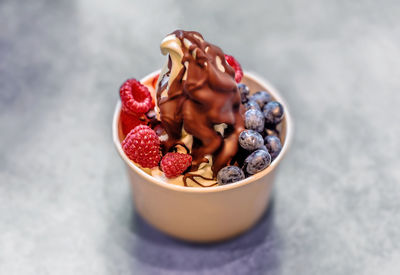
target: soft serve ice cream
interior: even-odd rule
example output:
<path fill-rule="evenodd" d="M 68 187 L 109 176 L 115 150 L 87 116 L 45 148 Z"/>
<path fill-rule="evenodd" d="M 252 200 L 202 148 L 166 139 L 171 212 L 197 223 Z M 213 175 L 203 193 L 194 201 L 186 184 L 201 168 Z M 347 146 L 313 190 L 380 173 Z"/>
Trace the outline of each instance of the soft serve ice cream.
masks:
<path fill-rule="evenodd" d="M 144 86 L 135 82 L 121 87 L 122 112 L 126 112 L 137 118 L 137 124 L 147 124 L 151 126 L 138 126 L 127 134 L 123 144 L 124 151 L 134 161 L 143 167 L 147 167 L 146 171 L 156 178 L 178 185 L 206 187 L 216 185 L 217 177 L 219 184 L 230 183 L 241 179 L 255 171 L 268 166 L 271 160 L 268 150 L 258 146 L 247 146 L 256 138 L 263 139 L 262 134 L 245 128 L 246 108 L 242 103 L 248 102 L 249 89 L 243 84 L 237 84 L 241 77 L 240 65 L 231 57 L 226 55 L 219 47 L 205 41 L 202 35 L 197 32 L 178 30 L 164 37 L 160 47 L 162 53 L 168 57 L 159 75 L 155 89 L 155 116 L 149 118 L 148 112 L 153 106 L 148 103 Z M 246 131 L 246 146 L 241 146 L 239 136 Z M 253 157 L 257 163 L 253 166 L 246 158 L 257 152 Z M 250 152 L 243 148 L 253 148 Z"/>
<path fill-rule="evenodd" d="M 243 107 L 240 100 L 240 95 L 234 78 L 235 72 L 233 68 L 226 63 L 224 54 L 220 48 L 205 41 L 199 33 L 193 32 L 175 31 L 164 39 L 161 44 L 161 50 L 164 55 L 168 55 L 168 60 L 160 75 L 157 90 L 157 99 L 156 103 L 159 110 L 161 122 L 168 136 L 163 142 L 164 150 L 168 151 L 173 147 L 181 144 L 182 134 L 186 132 L 190 137 L 186 145 L 189 149 L 193 158 L 191 172 L 198 170 L 202 163 L 208 163 L 212 168 L 206 177 L 212 180 L 218 171 L 229 163 L 238 150 L 238 136 L 244 128 Z M 188 173 L 185 177 L 194 179 L 195 173 Z"/>

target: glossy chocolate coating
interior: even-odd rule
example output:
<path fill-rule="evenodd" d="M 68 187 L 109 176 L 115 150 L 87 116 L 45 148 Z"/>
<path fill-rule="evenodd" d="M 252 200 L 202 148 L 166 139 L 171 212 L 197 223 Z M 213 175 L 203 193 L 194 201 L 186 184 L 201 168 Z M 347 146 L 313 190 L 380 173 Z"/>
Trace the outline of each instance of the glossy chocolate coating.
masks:
<path fill-rule="evenodd" d="M 233 68 L 226 63 L 223 51 L 220 48 L 205 41 L 201 35 L 196 32 L 178 30 L 172 33 L 181 41 L 183 56 L 181 61 L 183 66 L 178 75 L 170 85 L 167 96 L 161 96 L 167 87 L 166 81 L 161 80 L 157 89 L 157 102 L 160 112 L 160 120 L 168 135 L 168 139 L 163 142 L 164 150 L 168 151 L 172 147 L 181 139 L 182 129 L 193 136 L 192 157 L 193 157 L 192 170 L 196 170 L 201 163 L 207 161 L 205 156 L 211 154 L 213 158 L 213 169 L 214 177 L 220 169 L 228 164 L 238 151 L 238 136 L 244 128 L 244 108 L 241 102 L 241 98 L 234 77 L 235 73 Z M 231 131 L 226 131 L 223 137 L 215 131 L 214 125 L 226 123 Z M 171 71 L 171 60 L 167 66 Z M 185 42 L 191 46 L 185 47 Z"/>

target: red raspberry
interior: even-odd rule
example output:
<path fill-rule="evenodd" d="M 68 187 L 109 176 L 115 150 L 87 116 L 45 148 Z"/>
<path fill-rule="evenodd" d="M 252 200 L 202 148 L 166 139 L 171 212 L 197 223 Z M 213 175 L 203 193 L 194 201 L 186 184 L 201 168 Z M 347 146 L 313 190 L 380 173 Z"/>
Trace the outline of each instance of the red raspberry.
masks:
<path fill-rule="evenodd" d="M 243 72 L 240 64 L 233 56 L 225 54 L 225 58 L 227 62 L 235 71 L 235 81 L 239 84 L 243 76 Z"/>
<path fill-rule="evenodd" d="M 139 117 L 131 115 L 124 111 L 121 111 L 120 117 L 121 127 L 122 132 L 124 136 L 125 136 L 133 129 L 137 126 L 143 124 L 145 124 L 145 121 L 141 120 Z"/>
<path fill-rule="evenodd" d="M 178 176 L 184 172 L 191 164 L 192 160 L 192 156 L 188 154 L 176 153 L 168 153 L 162 158 L 161 163 L 161 168 L 167 178 L 172 178 Z"/>
<path fill-rule="evenodd" d="M 150 127 L 146 125 L 140 125 L 131 130 L 122 143 L 122 147 L 128 158 L 132 160 L 140 165 L 145 168 L 152 168 L 158 165 L 161 157 L 160 154 L 160 141 L 158 137 L 154 131 Z"/>
<path fill-rule="evenodd" d="M 129 79 L 124 82 L 120 88 L 120 96 L 122 104 L 122 109 L 129 114 L 139 116 L 145 113 L 151 109 L 152 105 L 152 98 L 148 89 L 148 88 L 135 79 Z"/>

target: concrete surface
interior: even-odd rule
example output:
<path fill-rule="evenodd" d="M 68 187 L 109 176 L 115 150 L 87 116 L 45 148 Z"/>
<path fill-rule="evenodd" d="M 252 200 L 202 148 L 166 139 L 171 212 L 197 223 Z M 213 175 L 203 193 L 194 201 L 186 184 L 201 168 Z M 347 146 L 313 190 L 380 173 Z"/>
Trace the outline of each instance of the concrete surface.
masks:
<path fill-rule="evenodd" d="M 258 2 L 228 1 L 12 1 L 2 0 L 0 6 L 0 274 L 296 274 L 400 274 L 400 162 L 399 158 L 400 84 L 400 1 L 262 1 Z M 119 84 L 128 77 L 140 77 L 160 67 L 164 60 L 157 47 L 163 36 L 177 28 L 194 29 L 238 59 L 245 69 L 258 72 L 277 86 L 290 104 L 296 124 L 295 141 L 276 181 L 273 204 L 261 223 L 248 233 L 227 243 L 204 246 L 186 244 L 171 239 L 155 231 L 134 214 L 124 167 L 113 147 L 111 139 L 111 121 Z"/>

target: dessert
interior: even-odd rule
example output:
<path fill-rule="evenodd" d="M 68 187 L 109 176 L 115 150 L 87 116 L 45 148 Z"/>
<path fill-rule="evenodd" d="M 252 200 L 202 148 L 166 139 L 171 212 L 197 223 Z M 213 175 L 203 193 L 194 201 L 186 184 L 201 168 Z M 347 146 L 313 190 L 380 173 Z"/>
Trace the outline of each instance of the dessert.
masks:
<path fill-rule="evenodd" d="M 227 55 L 218 47 L 206 41 L 200 33 L 178 30 L 165 37 L 160 44 L 161 52 L 168 58 L 159 75 L 153 79 L 151 87 L 147 87 L 134 79 L 127 80 L 120 88 L 121 106 L 120 123 L 123 136 L 122 147 L 126 155 L 147 173 L 166 182 L 179 185 L 208 187 L 236 182 L 264 170 L 278 155 L 282 147 L 277 126 L 281 122 L 284 115 L 284 110 L 281 104 L 275 101 L 267 91 L 251 91 L 244 83 L 240 83 L 243 73 L 240 65 L 234 57 Z M 148 89 L 155 89 L 153 99 Z"/>

